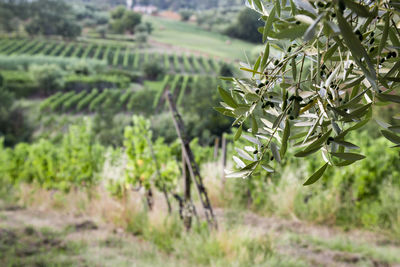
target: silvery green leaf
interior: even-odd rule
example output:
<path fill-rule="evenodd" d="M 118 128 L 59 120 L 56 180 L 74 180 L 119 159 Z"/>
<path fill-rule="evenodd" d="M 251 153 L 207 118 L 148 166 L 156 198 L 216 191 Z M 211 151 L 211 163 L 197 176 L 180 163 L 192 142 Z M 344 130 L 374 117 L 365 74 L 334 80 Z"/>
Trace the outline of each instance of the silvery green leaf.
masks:
<path fill-rule="evenodd" d="M 318 170 L 310 177 L 307 180 L 303 185 L 305 186 L 313 184 L 319 180 L 322 176 L 326 170 L 329 165 L 327 162 L 324 166 L 323 166 Z"/>

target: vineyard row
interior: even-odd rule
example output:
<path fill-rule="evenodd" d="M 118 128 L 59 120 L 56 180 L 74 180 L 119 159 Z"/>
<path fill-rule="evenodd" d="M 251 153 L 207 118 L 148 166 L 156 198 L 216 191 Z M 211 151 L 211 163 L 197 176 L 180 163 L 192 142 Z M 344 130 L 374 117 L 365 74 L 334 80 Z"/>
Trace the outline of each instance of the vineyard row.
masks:
<path fill-rule="evenodd" d="M 139 98 L 135 97 L 136 91 L 132 90 L 106 89 L 101 91 L 97 89 L 92 89 L 94 90 L 77 92 L 73 91 L 67 92 L 58 92 L 42 101 L 40 105 L 40 110 L 43 112 L 94 112 L 100 109 L 106 109 L 111 107 L 116 110 L 121 111 L 126 111 L 135 112 L 135 106 L 140 102 Z M 156 108 L 165 103 L 163 96 L 166 89 L 168 89 L 173 94 L 174 98 L 178 105 L 181 105 L 185 95 L 190 93 L 194 84 L 195 84 L 199 76 L 177 75 L 166 75 L 161 82 L 154 82 L 147 85 L 150 88 L 144 88 L 144 90 L 151 90 L 156 92 L 154 99 L 153 107 Z M 224 86 L 224 81 L 218 81 L 220 85 Z"/>
<path fill-rule="evenodd" d="M 210 74 L 216 74 L 219 70 L 220 62 L 213 59 L 204 57 L 184 54 L 179 55 L 177 54 L 147 53 L 127 47 L 119 47 L 108 45 L 87 44 L 83 43 L 53 42 L 47 42 L 36 40 L 32 40 L 26 39 L 22 40 L 12 39 L 2 39 L 0 42 L 0 54 L 11 55 L 22 55 L 20 54 L 60 57 L 71 57 L 85 59 L 96 59 L 105 61 L 108 65 L 127 69 L 140 70 L 143 65 L 151 61 L 155 61 L 160 64 L 166 69 L 167 73 Z"/>

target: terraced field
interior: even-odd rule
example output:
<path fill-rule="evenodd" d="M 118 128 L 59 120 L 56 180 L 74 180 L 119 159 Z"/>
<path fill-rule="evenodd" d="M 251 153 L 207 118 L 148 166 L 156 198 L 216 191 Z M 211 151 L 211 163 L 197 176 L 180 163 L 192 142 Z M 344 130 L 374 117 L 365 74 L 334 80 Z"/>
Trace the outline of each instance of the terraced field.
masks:
<path fill-rule="evenodd" d="M 96 59 L 106 61 L 109 66 L 132 70 L 140 70 L 143 65 L 151 61 L 155 61 L 162 65 L 169 74 L 187 74 L 216 75 L 219 70 L 220 62 L 212 58 L 208 58 L 204 56 L 196 56 L 184 53 L 180 54 L 168 53 L 149 53 L 144 51 L 136 50 L 126 46 L 102 45 L 92 43 L 72 42 L 64 42 L 22 39 L 0 39 L 0 55 L 9 55 L 9 56 L 26 54 L 29 55 L 37 55 L 59 57 L 70 57 L 84 59 Z"/>
<path fill-rule="evenodd" d="M 137 91 L 130 89 L 123 90 L 119 89 L 106 89 L 102 90 L 94 89 L 78 92 L 73 91 L 65 92 L 58 92 L 52 95 L 41 102 L 40 107 L 41 112 L 76 113 L 91 113 L 110 106 L 121 112 L 132 112 L 137 100 L 134 96 Z M 155 111 L 159 110 L 165 103 L 164 93 L 167 89 L 172 93 L 177 105 L 181 105 L 185 95 L 190 93 L 195 89 L 193 85 L 195 84 L 199 76 L 189 75 L 165 75 L 161 81 L 145 81 L 144 88 L 156 93 L 154 97 L 153 107 Z M 224 87 L 227 85 L 225 81 L 215 80 L 215 86 L 220 85 Z"/>

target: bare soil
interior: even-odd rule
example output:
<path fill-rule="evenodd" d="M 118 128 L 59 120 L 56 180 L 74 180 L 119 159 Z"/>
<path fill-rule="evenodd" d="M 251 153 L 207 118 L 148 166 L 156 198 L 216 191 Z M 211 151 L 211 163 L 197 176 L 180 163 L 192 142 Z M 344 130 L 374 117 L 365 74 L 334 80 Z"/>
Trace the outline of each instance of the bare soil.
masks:
<path fill-rule="evenodd" d="M 91 253 L 91 260 L 98 259 L 96 266 L 111 266 L 123 261 L 124 266 L 139 266 L 134 255 L 126 251 L 127 246 L 131 251 L 139 248 L 142 253 L 150 250 L 150 244 L 134 236 L 112 226 L 99 221 L 94 221 L 90 218 L 57 212 L 23 209 L 17 206 L 13 206 L 6 209 L 0 210 L 0 251 L 5 246 L 13 246 L 19 242 L 25 243 L 21 249 L 17 246 L 16 256 L 24 258 L 32 256 L 45 250 L 68 251 L 69 243 L 72 242 L 86 245 Z M 389 260 L 379 254 L 368 253 L 368 247 L 383 251 L 400 251 L 399 244 L 382 234 L 359 230 L 344 231 L 340 229 L 321 225 L 314 225 L 296 220 L 290 220 L 273 217 L 264 217 L 248 212 L 233 215 L 229 215 L 229 211 L 218 209 L 214 211 L 221 226 L 228 229 L 232 224 L 247 226 L 262 234 L 266 234 L 272 238 L 275 252 L 286 257 L 306 261 L 308 266 L 400 266 L 400 264 Z M 70 258 L 74 263 L 79 262 L 78 266 L 90 266 L 94 261 L 88 261 L 87 256 L 71 253 Z M 349 245 L 348 251 L 334 246 L 334 241 L 338 239 L 345 240 Z M 39 229 L 50 229 L 52 233 L 64 233 L 48 235 L 44 234 Z M 118 257 L 118 261 L 103 261 L 102 258 L 114 258 Z M 156 262 L 147 266 L 160 266 Z M 231 222 L 234 217 L 236 222 Z"/>

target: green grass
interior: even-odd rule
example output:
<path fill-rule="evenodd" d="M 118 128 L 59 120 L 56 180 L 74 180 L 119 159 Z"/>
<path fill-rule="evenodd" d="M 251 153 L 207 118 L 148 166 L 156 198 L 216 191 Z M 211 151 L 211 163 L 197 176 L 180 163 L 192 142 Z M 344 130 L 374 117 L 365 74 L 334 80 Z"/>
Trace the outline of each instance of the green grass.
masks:
<path fill-rule="evenodd" d="M 0 229 L 2 233 L 2 237 L 0 240 L 0 266 L 73 266 L 78 263 L 78 258 L 73 259 L 74 256 L 78 256 L 86 247 L 85 245 L 70 241 L 63 241 L 63 233 L 54 232 L 45 228 L 38 230 L 32 227 L 28 226 L 23 229 Z"/>
<path fill-rule="evenodd" d="M 390 264 L 393 263 L 400 263 L 400 250 L 398 247 L 388 246 L 377 246 L 373 244 L 364 242 L 360 243 L 352 241 L 342 236 L 335 237 L 330 239 L 313 237 L 311 236 L 303 236 L 293 235 L 289 238 L 292 242 L 301 243 L 299 244 L 307 243 L 311 244 L 316 247 L 330 250 L 343 252 L 354 253 L 363 256 L 364 258 L 368 258 L 376 260 Z"/>
<path fill-rule="evenodd" d="M 226 36 L 217 33 L 205 31 L 193 24 L 170 20 L 162 18 L 150 16 L 145 16 L 144 20 L 152 23 L 154 27 L 154 31 L 150 37 L 158 42 L 175 45 L 181 47 L 205 53 L 211 56 L 214 56 L 232 60 L 236 59 L 245 60 L 245 52 L 249 54 L 256 45 L 246 42 L 240 40 L 232 39 Z M 229 45 L 226 41 L 230 41 Z"/>

